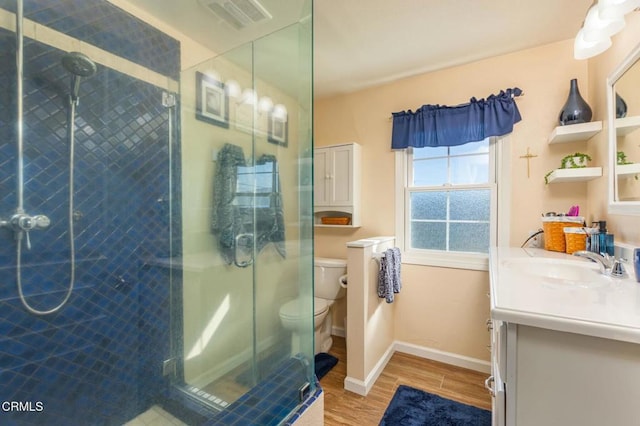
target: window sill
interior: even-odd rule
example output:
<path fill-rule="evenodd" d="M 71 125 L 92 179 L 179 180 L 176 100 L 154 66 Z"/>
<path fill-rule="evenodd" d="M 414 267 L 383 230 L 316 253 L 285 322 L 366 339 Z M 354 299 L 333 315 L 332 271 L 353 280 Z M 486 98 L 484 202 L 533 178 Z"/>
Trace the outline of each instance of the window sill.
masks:
<path fill-rule="evenodd" d="M 489 270 L 488 254 L 458 253 L 435 251 L 416 251 L 414 250 L 403 253 L 402 258 L 402 263 L 407 264 L 438 267 L 470 270 L 487 271 Z"/>

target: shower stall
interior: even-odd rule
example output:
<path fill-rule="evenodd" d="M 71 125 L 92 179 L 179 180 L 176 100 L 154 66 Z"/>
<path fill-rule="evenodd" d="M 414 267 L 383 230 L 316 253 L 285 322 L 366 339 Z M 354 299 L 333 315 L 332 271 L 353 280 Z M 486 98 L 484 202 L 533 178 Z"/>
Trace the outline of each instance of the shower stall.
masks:
<path fill-rule="evenodd" d="M 157 407 L 187 425 L 291 424 L 319 395 L 313 364 L 312 121 L 312 1 L 292 1 L 300 16 L 221 53 L 206 50 L 179 29 L 160 24 L 144 11 L 145 0 L 0 0 L 0 154 L 0 425 L 135 425 L 137 417 Z M 294 332 L 284 329 L 279 317 L 280 305 L 296 298 L 301 320 Z M 198 1 L 183 7 L 203 7 L 208 2 Z"/>

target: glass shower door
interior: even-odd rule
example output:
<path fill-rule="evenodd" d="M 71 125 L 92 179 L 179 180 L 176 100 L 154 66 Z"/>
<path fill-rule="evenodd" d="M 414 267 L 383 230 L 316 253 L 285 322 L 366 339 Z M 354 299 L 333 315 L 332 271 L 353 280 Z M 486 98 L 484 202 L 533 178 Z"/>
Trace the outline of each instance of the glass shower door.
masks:
<path fill-rule="evenodd" d="M 312 200 L 311 195 L 311 23 L 308 19 L 198 64 L 181 74 L 182 206 L 182 256 L 176 264 L 182 271 L 182 280 L 175 279 L 172 288 L 174 358 L 167 362 L 173 385 L 203 405 L 220 411 L 220 422 L 251 406 L 253 421 L 260 418 L 260 424 L 277 424 L 315 389 L 313 366 Z M 299 313 L 293 326 L 284 324 L 280 314 L 281 305 L 296 299 Z"/>

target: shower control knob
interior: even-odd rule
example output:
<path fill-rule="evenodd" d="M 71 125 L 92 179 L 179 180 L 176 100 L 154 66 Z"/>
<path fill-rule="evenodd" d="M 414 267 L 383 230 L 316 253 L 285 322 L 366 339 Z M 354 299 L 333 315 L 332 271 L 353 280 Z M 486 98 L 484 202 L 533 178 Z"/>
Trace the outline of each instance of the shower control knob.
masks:
<path fill-rule="evenodd" d="M 15 231 L 29 231 L 35 229 L 44 229 L 50 226 L 50 220 L 47 216 L 43 215 L 30 216 L 30 215 L 22 213 L 18 213 L 11 217 L 10 222 Z"/>
<path fill-rule="evenodd" d="M 51 223 L 50 219 L 47 216 L 43 215 L 35 215 L 37 216 L 33 216 L 34 228 L 37 229 L 45 229 L 49 227 Z"/>
<path fill-rule="evenodd" d="M 11 224 L 15 231 L 28 231 L 32 229 L 34 225 L 33 222 L 32 217 L 26 214 L 22 213 L 18 213 L 13 215 L 10 220 Z"/>

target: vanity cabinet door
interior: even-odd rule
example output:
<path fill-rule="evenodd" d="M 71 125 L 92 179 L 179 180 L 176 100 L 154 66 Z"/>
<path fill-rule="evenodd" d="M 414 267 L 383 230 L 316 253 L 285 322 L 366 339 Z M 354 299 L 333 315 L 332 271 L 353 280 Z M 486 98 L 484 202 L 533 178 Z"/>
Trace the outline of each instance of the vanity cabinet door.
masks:
<path fill-rule="evenodd" d="M 486 384 L 491 387 L 492 399 L 492 426 L 505 426 L 505 419 L 506 397 L 504 380 L 506 373 L 506 324 L 501 321 L 493 319 L 491 323 L 491 383 Z"/>

